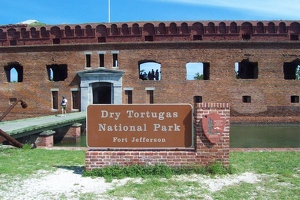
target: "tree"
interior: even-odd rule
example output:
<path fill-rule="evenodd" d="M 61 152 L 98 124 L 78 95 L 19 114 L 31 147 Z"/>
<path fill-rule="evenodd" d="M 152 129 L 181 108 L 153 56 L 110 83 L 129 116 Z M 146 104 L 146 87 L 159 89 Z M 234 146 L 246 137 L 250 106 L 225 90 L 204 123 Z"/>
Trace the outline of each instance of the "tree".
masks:
<path fill-rule="evenodd" d="M 201 74 L 198 72 L 197 72 L 194 77 L 194 80 L 203 80 L 203 74 Z"/>

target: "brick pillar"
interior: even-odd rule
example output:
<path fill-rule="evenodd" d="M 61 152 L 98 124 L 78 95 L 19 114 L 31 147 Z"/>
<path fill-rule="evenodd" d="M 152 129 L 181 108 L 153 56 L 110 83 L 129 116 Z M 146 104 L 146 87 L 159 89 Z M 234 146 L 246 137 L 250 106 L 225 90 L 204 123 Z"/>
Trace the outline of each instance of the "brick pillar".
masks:
<path fill-rule="evenodd" d="M 201 160 L 201 163 L 205 165 L 216 161 L 220 162 L 225 166 L 229 167 L 229 143 L 230 121 L 230 108 L 228 103 L 195 103 L 194 106 L 194 123 L 195 143 L 196 157 Z M 220 138 L 215 142 L 211 142 L 205 134 L 203 130 L 203 126 L 202 121 L 206 118 L 212 115 L 209 114 L 213 114 L 223 120 L 224 124 L 224 128 L 222 133 L 220 134 Z"/>
<path fill-rule="evenodd" d="M 77 142 L 79 141 L 81 134 L 81 128 L 82 124 L 78 123 L 74 123 L 76 124 L 71 125 L 68 130 L 64 137 L 64 140 L 73 141 L 73 140 Z"/>
<path fill-rule="evenodd" d="M 53 136 L 55 133 L 55 131 L 50 130 L 46 130 L 48 131 L 45 131 L 39 134 L 39 135 L 35 143 L 37 147 L 53 147 L 54 142 L 53 137 Z"/>

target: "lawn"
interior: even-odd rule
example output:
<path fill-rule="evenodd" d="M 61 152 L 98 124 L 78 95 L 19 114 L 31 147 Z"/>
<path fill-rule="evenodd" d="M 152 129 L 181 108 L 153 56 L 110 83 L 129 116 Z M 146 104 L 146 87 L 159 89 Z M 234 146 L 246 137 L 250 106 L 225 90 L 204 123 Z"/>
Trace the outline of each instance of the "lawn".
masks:
<path fill-rule="evenodd" d="M 188 174 L 176 175 L 169 177 L 153 177 L 149 176 L 142 178 L 135 178 L 131 179 L 123 185 L 116 185 L 112 188 L 106 191 L 105 195 L 109 198 L 121 199 L 124 197 L 128 197 L 136 199 L 279 199 L 299 199 L 300 195 L 300 151 L 287 151 L 285 152 L 231 152 L 230 156 L 231 174 L 219 174 L 215 175 L 209 174 Z M 17 178 L 22 179 L 28 179 L 32 175 L 42 170 L 52 172 L 59 168 L 84 169 L 85 151 L 81 150 L 60 150 L 38 149 L 5 149 L 0 147 L 0 179 L 2 179 L 2 183 L 13 181 Z M 87 196 L 80 194 L 81 199 L 96 199 L 100 197 L 93 194 L 87 194 Z M 1 196 L 2 187 L 0 184 L 0 200 Z"/>

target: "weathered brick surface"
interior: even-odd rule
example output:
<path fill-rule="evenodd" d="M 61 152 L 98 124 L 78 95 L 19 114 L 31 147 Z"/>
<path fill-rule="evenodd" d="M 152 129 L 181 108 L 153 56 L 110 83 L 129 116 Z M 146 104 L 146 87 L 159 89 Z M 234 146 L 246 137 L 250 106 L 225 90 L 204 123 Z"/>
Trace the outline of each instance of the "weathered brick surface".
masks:
<path fill-rule="evenodd" d="M 49 135 L 47 136 L 39 136 L 36 141 L 36 143 L 35 141 L 36 146 L 41 147 L 53 147 L 54 142 L 53 137 L 53 135 Z"/>
<path fill-rule="evenodd" d="M 123 150 L 90 150 L 86 151 L 85 162 L 85 166 L 87 170 L 92 170 L 92 169 L 115 165 L 123 166 L 134 165 L 147 165 L 164 164 L 172 167 L 179 166 L 191 166 L 195 165 L 204 166 L 211 163 L 220 162 L 227 167 L 229 166 L 229 140 L 230 118 L 229 112 L 230 108 L 228 103 L 199 103 L 194 105 L 194 125 L 195 129 L 194 133 L 195 141 L 195 147 L 193 148 L 175 150 L 157 150 L 153 149 L 141 150 L 135 150 L 131 149 Z M 226 121 L 225 127 L 220 139 L 217 143 L 213 144 L 207 139 L 202 130 L 202 121 L 204 111 L 207 114 L 216 112 L 220 113 L 221 117 Z"/>
<path fill-rule="evenodd" d="M 80 89 L 80 78 L 77 74 L 78 71 L 85 70 L 85 52 L 91 53 L 91 69 L 99 68 L 99 51 L 105 52 L 105 68 L 121 70 L 125 72 L 122 79 L 123 87 L 133 87 L 133 103 L 148 103 L 145 87 L 154 87 L 154 103 L 193 103 L 193 96 L 202 96 L 203 102 L 227 102 L 231 104 L 231 114 L 237 122 L 246 119 L 259 121 L 269 117 L 291 117 L 300 123 L 300 108 L 299 103 L 291 103 L 289 98 L 293 95 L 300 96 L 300 80 L 284 80 L 283 73 L 283 62 L 291 62 L 300 58 L 300 40 L 291 40 L 292 36 L 299 36 L 300 25 L 298 21 L 258 21 L 244 22 L 240 21 L 210 22 L 195 22 L 137 23 L 95 24 L 79 24 L 80 29 L 74 25 L 67 25 L 35 27 L 11 25 L 0 27 L 0 115 L 9 107 L 9 98 L 17 98 L 25 100 L 29 106 L 25 109 L 17 105 L 5 119 L 7 120 L 60 113 L 60 110 L 52 110 L 51 89 L 58 89 L 59 97 L 63 95 L 71 100 L 71 89 Z M 186 66 L 187 62 L 210 62 L 210 80 L 200 81 L 186 81 Z M 161 64 L 162 77 L 161 81 L 143 81 L 139 79 L 139 68 L 138 63 L 145 60 L 155 61 Z M 258 62 L 259 73 L 257 79 L 235 79 L 234 62 L 241 62 L 244 58 L 252 62 Z M 67 64 L 68 70 L 68 76 L 66 80 L 57 82 L 49 81 L 45 67 L 52 64 Z M 18 62 L 23 68 L 24 74 L 22 83 L 9 83 L 3 67 L 12 62 Z M 118 51 L 118 68 L 112 68 L 112 51 Z M 251 96 L 252 103 L 242 103 L 242 96 Z M 153 41 L 145 41 L 146 36 L 153 36 Z M 250 40 L 242 40 L 245 34 L 250 35 Z M 53 44 L 53 39 L 59 39 L 61 44 Z M 196 35 L 202 36 L 202 40 L 193 40 Z M 122 101 L 127 104 L 126 97 L 123 93 Z M 105 42 L 98 42 L 99 38 L 105 38 Z M 73 112 L 70 105 L 66 111 Z M 12 45 L 10 41 L 16 41 L 16 45 Z"/>

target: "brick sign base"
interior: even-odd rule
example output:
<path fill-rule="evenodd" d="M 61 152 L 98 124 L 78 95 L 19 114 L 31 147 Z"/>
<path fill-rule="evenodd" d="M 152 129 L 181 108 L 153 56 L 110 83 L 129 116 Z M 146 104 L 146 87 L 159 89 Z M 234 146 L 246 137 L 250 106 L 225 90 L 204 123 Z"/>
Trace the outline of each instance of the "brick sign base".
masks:
<path fill-rule="evenodd" d="M 229 141 L 230 119 L 230 109 L 228 103 L 196 103 L 194 106 L 194 136 L 195 143 L 194 148 L 178 149 L 150 149 L 140 150 L 142 149 L 135 150 L 131 149 L 105 150 L 97 150 L 95 149 L 86 151 L 85 162 L 85 166 L 86 170 L 90 170 L 115 165 L 123 166 L 134 165 L 147 165 L 164 164 L 171 167 L 180 166 L 188 166 L 197 165 L 204 166 L 210 163 L 221 162 L 225 167 L 229 167 Z M 202 119 L 213 113 L 220 115 L 220 118 L 225 119 L 224 131 L 221 133 L 220 140 L 214 143 L 211 142 L 203 132 L 202 123 Z"/>

